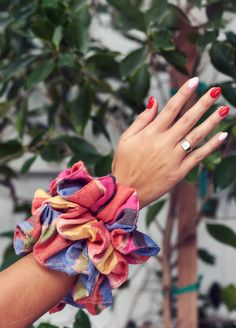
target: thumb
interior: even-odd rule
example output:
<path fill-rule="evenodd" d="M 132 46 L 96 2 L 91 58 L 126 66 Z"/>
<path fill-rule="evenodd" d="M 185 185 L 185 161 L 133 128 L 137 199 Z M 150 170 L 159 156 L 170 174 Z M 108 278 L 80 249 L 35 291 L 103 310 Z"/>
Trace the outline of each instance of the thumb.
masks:
<path fill-rule="evenodd" d="M 147 108 L 140 114 L 139 114 L 135 120 L 130 126 L 123 134 L 123 138 L 128 138 L 136 134 L 142 130 L 148 125 L 156 118 L 157 114 L 158 104 L 156 100 L 153 96 L 151 96 L 148 103 Z"/>

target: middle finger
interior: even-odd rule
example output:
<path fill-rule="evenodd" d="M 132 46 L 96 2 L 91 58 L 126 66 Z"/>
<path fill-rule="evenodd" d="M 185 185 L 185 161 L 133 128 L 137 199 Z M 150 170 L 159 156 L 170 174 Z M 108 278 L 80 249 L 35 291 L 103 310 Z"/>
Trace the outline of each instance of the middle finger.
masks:
<path fill-rule="evenodd" d="M 214 87 L 209 90 L 206 94 L 199 99 L 197 103 L 182 116 L 169 130 L 169 135 L 173 140 L 176 144 L 190 131 L 199 120 L 204 113 L 210 108 L 219 97 L 221 94 L 221 88 L 219 87 Z"/>
<path fill-rule="evenodd" d="M 229 107 L 227 106 L 221 106 L 221 107 L 217 109 L 214 113 L 209 116 L 208 119 L 195 128 L 187 135 L 186 136 L 186 140 L 188 140 L 193 148 L 199 144 L 219 123 L 219 122 L 227 116 L 229 112 Z M 180 143 L 178 143 L 176 147 L 177 152 L 182 156 L 180 157 L 185 157 L 186 155 Z"/>

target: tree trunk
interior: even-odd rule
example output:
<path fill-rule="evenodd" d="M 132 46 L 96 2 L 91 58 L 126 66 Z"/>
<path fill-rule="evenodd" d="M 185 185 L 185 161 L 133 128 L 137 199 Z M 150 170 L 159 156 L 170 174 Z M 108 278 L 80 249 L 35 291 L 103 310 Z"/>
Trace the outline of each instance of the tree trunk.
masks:
<path fill-rule="evenodd" d="M 180 288 L 197 282 L 197 256 L 196 233 L 195 223 L 197 210 L 197 189 L 195 185 L 182 181 L 178 187 L 178 240 L 180 240 L 191 231 L 192 233 L 190 237 L 179 247 L 178 254 L 178 287 Z M 197 292 L 190 292 L 188 293 L 177 296 L 177 328 L 198 328 L 197 296 Z M 189 33 L 193 31 L 193 28 L 185 23 L 183 23 L 178 34 L 175 39 L 176 46 L 187 56 L 187 67 L 191 78 L 197 61 L 198 55 L 197 47 L 193 43 L 189 42 Z M 178 89 L 189 77 L 182 74 L 173 69 L 170 73 L 172 87 Z M 188 108 L 185 108 L 185 111 L 195 103 L 197 97 L 195 94 L 188 103 Z"/>
<path fill-rule="evenodd" d="M 197 277 L 197 255 L 196 232 L 195 223 L 196 217 L 197 195 L 197 190 L 195 185 L 191 185 L 185 182 L 181 182 L 179 189 L 178 202 L 179 206 L 178 211 L 179 212 L 178 219 L 179 217 L 178 233 L 179 241 L 184 236 L 189 234 L 190 230 L 193 233 L 179 246 L 178 253 L 178 286 L 179 288 L 196 283 Z M 177 322 L 177 328 L 198 328 L 197 301 L 197 292 L 189 292 L 187 293 L 178 295 L 177 308 L 178 317 Z"/>

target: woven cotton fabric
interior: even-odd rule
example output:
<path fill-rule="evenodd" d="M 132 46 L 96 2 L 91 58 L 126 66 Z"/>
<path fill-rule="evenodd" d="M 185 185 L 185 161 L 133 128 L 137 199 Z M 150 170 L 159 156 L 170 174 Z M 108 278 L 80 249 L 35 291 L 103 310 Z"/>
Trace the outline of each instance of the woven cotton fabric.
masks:
<path fill-rule="evenodd" d="M 149 257 L 157 254 L 160 248 L 152 239 L 145 234 L 137 230 L 137 224 L 139 205 L 136 190 L 117 184 L 113 175 L 95 178 L 90 175 L 86 169 L 84 163 L 80 161 L 59 174 L 57 178 L 51 182 L 48 193 L 40 189 L 36 191 L 32 204 L 32 215 L 29 219 L 18 224 L 15 231 L 14 240 L 14 247 L 17 255 L 25 255 L 31 252 L 39 263 L 53 270 L 64 272 L 69 275 L 77 275 L 76 283 L 68 295 L 56 306 L 50 312 L 60 311 L 67 303 L 80 308 L 86 308 L 91 314 L 97 314 L 112 304 L 112 294 L 111 290 L 120 286 L 128 279 L 128 264 L 144 263 Z"/>

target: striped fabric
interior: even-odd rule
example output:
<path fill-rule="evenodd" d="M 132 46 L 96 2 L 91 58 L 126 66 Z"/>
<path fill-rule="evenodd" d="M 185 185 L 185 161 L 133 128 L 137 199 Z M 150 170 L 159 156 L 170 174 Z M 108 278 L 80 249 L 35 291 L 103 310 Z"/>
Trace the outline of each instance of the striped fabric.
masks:
<path fill-rule="evenodd" d="M 136 229 L 139 207 L 136 190 L 116 184 L 114 177 L 110 175 L 94 179 L 86 170 L 84 163 L 80 161 L 59 174 L 57 178 L 51 182 L 48 193 L 42 190 L 37 190 L 32 203 L 32 215 L 28 220 L 17 224 L 14 237 L 14 247 L 17 254 L 24 255 L 31 252 L 39 263 L 53 270 L 61 271 L 71 275 L 77 275 L 76 284 L 64 300 L 49 312 L 55 312 L 61 310 L 67 303 L 80 308 L 86 308 L 91 314 L 97 314 L 112 304 L 112 296 L 111 289 L 117 288 L 125 282 L 128 276 L 128 263 L 136 264 L 145 262 L 149 257 L 157 254 L 160 249 L 151 238 Z"/>

